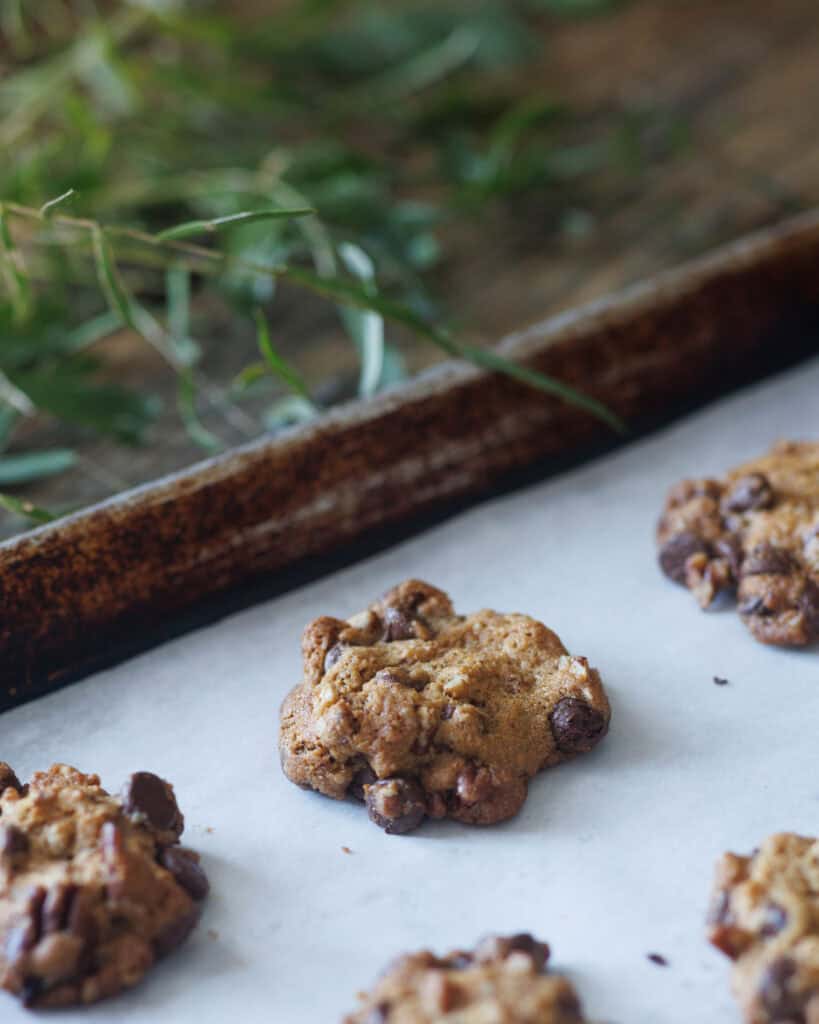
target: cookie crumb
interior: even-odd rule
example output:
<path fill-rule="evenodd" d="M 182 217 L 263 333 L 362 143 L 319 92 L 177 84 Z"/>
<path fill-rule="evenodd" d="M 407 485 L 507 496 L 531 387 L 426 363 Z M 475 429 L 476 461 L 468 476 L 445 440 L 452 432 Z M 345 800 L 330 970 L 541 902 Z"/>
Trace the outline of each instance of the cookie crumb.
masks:
<path fill-rule="evenodd" d="M 341 848 L 342 852 L 350 856 L 353 852 L 349 847 L 345 846 L 341 846 Z"/>
<path fill-rule="evenodd" d="M 215 830 L 214 829 L 214 828 L 209 826 L 205 828 L 205 832 L 209 834 L 213 834 Z"/>
<path fill-rule="evenodd" d="M 669 964 L 668 960 L 662 955 L 657 953 L 650 953 L 646 955 L 648 960 L 656 965 L 664 967 L 668 966 Z"/>
<path fill-rule="evenodd" d="M 718 686 L 724 686 L 729 685 L 729 679 L 717 676 L 713 676 L 713 683 Z"/>

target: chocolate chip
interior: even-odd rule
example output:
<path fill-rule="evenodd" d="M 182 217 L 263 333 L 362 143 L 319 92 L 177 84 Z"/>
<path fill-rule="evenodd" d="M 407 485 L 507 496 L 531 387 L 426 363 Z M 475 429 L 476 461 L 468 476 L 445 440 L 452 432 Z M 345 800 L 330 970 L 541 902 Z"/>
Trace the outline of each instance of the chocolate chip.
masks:
<path fill-rule="evenodd" d="M 708 911 L 707 922 L 710 925 L 724 924 L 728 922 L 730 914 L 730 894 L 725 890 L 720 890 L 716 895 Z"/>
<path fill-rule="evenodd" d="M 386 1002 L 381 1002 L 371 1009 L 366 1018 L 364 1024 L 384 1024 L 388 1019 L 390 1011 L 390 1004 Z"/>
<path fill-rule="evenodd" d="M 77 886 L 73 884 L 56 883 L 49 888 L 42 910 L 42 927 L 44 935 L 63 930 L 67 923 L 70 910 L 77 892 Z"/>
<path fill-rule="evenodd" d="M 388 642 L 398 641 L 415 638 L 413 620 L 403 609 L 393 606 L 387 606 L 383 612 L 384 626 L 384 640 Z"/>
<path fill-rule="evenodd" d="M 182 943 L 189 935 L 199 920 L 199 908 L 194 906 L 190 912 L 172 921 L 164 929 L 154 940 L 154 949 L 158 958 L 166 955 Z"/>
<path fill-rule="evenodd" d="M 155 774 L 145 771 L 134 773 L 127 782 L 122 793 L 122 801 L 126 813 L 144 817 L 151 826 L 160 831 L 171 831 L 179 835 L 183 828 L 183 819 L 170 786 Z"/>
<path fill-rule="evenodd" d="M 718 686 L 724 686 L 729 685 L 729 679 L 717 676 L 713 676 L 713 683 Z"/>
<path fill-rule="evenodd" d="M 759 984 L 759 991 L 761 1003 L 775 1021 L 785 1018 L 792 1014 L 797 1015 L 802 1020 L 801 1016 L 806 1000 L 810 993 L 803 994 L 791 991 L 789 983 L 796 973 L 796 966 L 790 958 L 782 956 L 776 959 L 762 972 Z"/>
<path fill-rule="evenodd" d="M 656 953 L 650 953 L 646 955 L 648 960 L 656 965 L 664 967 L 668 966 L 668 961 L 663 955 Z"/>
<path fill-rule="evenodd" d="M 357 770 L 347 790 L 348 794 L 354 798 L 363 802 L 365 799 L 364 787 L 371 785 L 377 781 L 377 776 L 369 765 L 366 763 Z"/>
<path fill-rule="evenodd" d="M 11 963 L 23 956 L 37 944 L 42 932 L 41 912 L 46 896 L 46 889 L 41 886 L 34 886 L 27 895 L 22 918 L 7 934 L 5 946 L 6 959 Z"/>
<path fill-rule="evenodd" d="M 799 600 L 799 606 L 805 618 L 807 624 L 807 628 L 812 638 L 819 637 L 819 586 L 811 579 L 807 579 L 804 591 Z"/>
<path fill-rule="evenodd" d="M 743 562 L 741 572 L 743 576 L 770 574 L 785 575 L 792 573 L 796 567 L 792 558 L 788 552 L 767 542 L 756 546 Z"/>
<path fill-rule="evenodd" d="M 24 979 L 20 992 L 20 998 L 24 1006 L 27 1008 L 33 1007 L 37 999 L 42 993 L 45 986 L 43 980 L 35 976 L 31 976 Z"/>
<path fill-rule="evenodd" d="M 22 793 L 23 787 L 15 773 L 8 764 L 4 762 L 0 762 L 0 797 L 7 788 L 12 788 Z"/>
<path fill-rule="evenodd" d="M 87 946 L 94 944 L 98 937 L 98 929 L 94 909 L 97 897 L 90 891 L 80 887 L 74 895 L 69 908 L 65 927 L 72 934 L 84 940 Z"/>
<path fill-rule="evenodd" d="M 752 473 L 736 481 L 731 490 L 723 500 L 723 506 L 727 511 L 735 513 L 742 513 L 753 510 L 769 509 L 775 502 L 775 495 L 770 483 L 766 476 L 760 473 Z"/>
<path fill-rule="evenodd" d="M 560 700 L 550 716 L 551 727 L 556 744 L 561 751 L 569 753 L 579 753 L 591 750 L 605 735 L 607 724 L 603 714 L 583 700 L 569 697 Z"/>
<path fill-rule="evenodd" d="M 172 874 L 179 885 L 196 901 L 203 900 L 209 891 L 209 883 L 206 875 L 199 863 L 199 856 L 193 851 L 183 847 L 171 846 L 162 850 L 159 857 L 159 862 Z"/>
<path fill-rule="evenodd" d="M 376 824 L 389 834 L 401 834 L 411 831 L 421 823 L 426 815 L 426 802 L 423 790 L 417 782 L 400 778 L 393 778 L 378 781 L 368 786 L 365 793 L 365 800 L 370 818 Z"/>
<path fill-rule="evenodd" d="M 323 671 L 326 673 L 339 661 L 345 649 L 345 644 L 337 643 L 330 647 L 325 656 L 323 666 Z"/>
<path fill-rule="evenodd" d="M 708 554 L 708 547 L 702 538 L 690 531 L 684 531 L 669 538 L 662 546 L 659 553 L 659 563 L 664 573 L 677 583 L 685 584 L 685 572 L 687 560 L 692 556 L 698 554 Z"/>
<path fill-rule="evenodd" d="M 542 971 L 545 967 L 550 955 L 550 950 L 548 944 L 539 942 L 530 933 L 519 933 L 508 937 L 492 936 L 482 939 L 475 950 L 475 959 L 480 963 L 506 959 L 514 953 L 520 953 L 528 956 L 537 970 Z"/>
<path fill-rule="evenodd" d="M 783 930 L 787 923 L 788 917 L 784 909 L 779 905 L 774 902 L 769 902 L 765 910 L 764 918 L 760 933 L 763 937 L 771 937 L 776 935 Z"/>
<path fill-rule="evenodd" d="M 29 849 L 30 844 L 26 834 L 14 825 L 9 824 L 7 825 L 0 825 L 0 856 L 11 858 L 17 855 L 25 854 Z"/>

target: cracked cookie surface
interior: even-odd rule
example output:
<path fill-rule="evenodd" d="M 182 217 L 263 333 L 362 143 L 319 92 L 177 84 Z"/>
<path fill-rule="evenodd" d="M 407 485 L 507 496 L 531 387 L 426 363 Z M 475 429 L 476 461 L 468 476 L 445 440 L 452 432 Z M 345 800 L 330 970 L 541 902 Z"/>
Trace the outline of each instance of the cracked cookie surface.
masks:
<path fill-rule="evenodd" d="M 184 822 L 170 785 L 150 772 L 132 774 L 118 799 L 101 788 L 99 778 L 59 764 L 37 774 L 24 786 L 8 765 L 0 762 L 0 985 L 31 1007 L 40 1008 L 95 1002 L 136 984 L 155 961 L 183 942 L 195 925 L 208 885 L 197 854 L 178 845 Z"/>
<path fill-rule="evenodd" d="M 719 863 L 709 919 L 709 941 L 734 961 L 732 980 L 734 991 L 748 1024 L 819 1024 L 819 840 L 792 834 L 778 834 L 770 837 L 749 857 L 725 854 Z"/>
<path fill-rule="evenodd" d="M 308 625 L 303 636 L 304 679 L 286 698 L 281 709 L 280 750 L 283 769 L 291 781 L 340 800 L 348 795 L 365 800 L 371 819 L 390 833 L 408 832 L 426 817 L 449 817 L 472 824 L 490 824 L 514 816 L 526 799 L 528 780 L 540 770 L 591 749 L 605 736 L 611 714 L 598 673 L 582 657 L 570 657 L 555 633 L 529 616 L 482 611 L 466 616 L 456 615 L 446 594 L 428 584 L 410 579 L 394 588 L 366 611 L 346 621 L 323 616 Z"/>
<path fill-rule="evenodd" d="M 482 940 L 473 952 L 454 951 L 441 958 L 425 951 L 402 957 L 391 966 L 362 1000 L 361 1009 L 343 1019 L 344 1024 L 502 1024 L 583 1024 L 582 1006 L 572 986 L 564 977 L 547 971 L 549 948 L 526 933 L 509 937 L 492 937 Z"/>
<path fill-rule="evenodd" d="M 781 442 L 768 454 L 729 472 L 724 479 L 689 479 L 671 489 L 657 532 L 660 565 L 667 576 L 691 590 L 703 608 L 709 606 L 720 593 L 737 591 L 739 614 L 756 639 L 769 644 L 802 646 L 819 641 L 819 442 Z"/>

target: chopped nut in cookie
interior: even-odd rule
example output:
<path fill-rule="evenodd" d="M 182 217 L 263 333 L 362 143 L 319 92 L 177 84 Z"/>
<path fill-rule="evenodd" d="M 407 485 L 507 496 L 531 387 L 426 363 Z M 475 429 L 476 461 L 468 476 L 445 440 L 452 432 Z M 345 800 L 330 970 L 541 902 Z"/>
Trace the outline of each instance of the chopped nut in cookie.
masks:
<path fill-rule="evenodd" d="M 782 442 L 767 455 L 729 472 L 723 480 L 687 480 L 671 489 L 657 532 L 660 567 L 672 580 L 689 588 L 703 608 L 710 606 L 720 593 L 737 593 L 739 614 L 755 638 L 767 644 L 804 646 L 819 641 L 819 442 Z"/>
<path fill-rule="evenodd" d="M 343 1024 L 373 1024 L 377 1021 L 392 1024 L 440 1024 L 452 1019 L 465 1024 L 502 1021 L 506 1024 L 583 1024 L 582 1008 L 574 988 L 565 978 L 548 970 L 549 947 L 526 933 L 506 937 L 487 937 L 471 952 L 456 950 L 440 958 L 426 951 L 400 957 L 380 978 L 371 992 L 361 997 L 362 1006 L 344 1019 Z"/>
<path fill-rule="evenodd" d="M 96 775 L 86 775 L 66 765 L 55 765 L 23 786 L 8 766 L 0 762 L 0 985 L 30 1007 L 43 1008 L 95 1002 L 136 984 L 156 960 L 183 942 L 198 922 L 200 903 L 208 893 L 208 883 L 196 853 L 178 845 L 184 822 L 171 786 L 150 772 L 138 772 L 130 777 L 119 799 L 107 794 Z"/>
<path fill-rule="evenodd" d="M 493 824 L 515 815 L 526 799 L 529 779 L 542 769 L 591 750 L 607 733 L 611 711 L 600 678 L 584 657 L 569 656 L 556 634 L 530 616 L 483 611 L 466 616 L 456 614 L 447 595 L 426 583 L 410 580 L 394 588 L 366 611 L 346 621 L 323 616 L 308 625 L 303 636 L 304 679 L 285 699 L 281 712 L 280 751 L 284 772 L 293 782 L 338 799 L 348 796 L 365 802 L 371 820 L 390 834 L 407 833 L 426 819 L 452 818 L 471 824 Z"/>
<path fill-rule="evenodd" d="M 728 853 L 719 861 L 708 923 L 710 942 L 734 962 L 732 977 L 734 992 L 748 1024 L 812 1024 L 819 1019 L 819 840 L 791 834 L 779 834 L 769 837 L 755 853 L 745 857 Z"/>

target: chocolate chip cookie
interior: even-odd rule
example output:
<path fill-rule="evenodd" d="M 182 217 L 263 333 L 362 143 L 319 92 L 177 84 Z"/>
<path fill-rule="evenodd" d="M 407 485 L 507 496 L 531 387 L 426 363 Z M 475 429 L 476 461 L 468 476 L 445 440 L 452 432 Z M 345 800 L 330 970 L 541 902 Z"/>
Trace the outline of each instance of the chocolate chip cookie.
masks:
<path fill-rule="evenodd" d="M 776 445 L 768 455 L 733 470 L 723 479 L 688 479 L 671 489 L 658 529 L 659 561 L 663 570 L 673 581 L 689 587 L 703 608 L 709 606 L 720 593 L 737 591 L 739 614 L 757 640 L 774 645 L 806 645 L 819 641 L 819 442 L 784 442 Z"/>
<path fill-rule="evenodd" d="M 209 887 L 197 854 L 178 845 L 184 822 L 170 785 L 147 771 L 132 775 L 117 799 L 101 788 L 99 778 L 59 764 L 37 774 L 24 786 L 7 764 L 0 763 L 0 985 L 31 1007 L 52 1007 L 95 1002 L 136 984 L 155 961 L 183 942 L 198 921 L 200 904 Z"/>
<path fill-rule="evenodd" d="M 526 933 L 505 938 L 485 938 L 473 952 L 453 951 L 441 959 L 426 951 L 402 957 L 388 969 L 369 994 L 363 997 L 360 1009 L 344 1019 L 343 1024 L 437 1024 L 442 1021 L 457 1024 L 488 1024 L 501 1021 L 505 1024 L 583 1024 L 581 1004 L 572 986 L 565 978 L 546 970 L 550 948 Z"/>
<path fill-rule="evenodd" d="M 767 839 L 759 850 L 747 858 L 726 853 L 718 865 L 714 896 L 709 917 L 709 940 L 734 961 L 733 987 L 748 1024 L 817 1024 L 819 1020 L 819 840 L 791 834 L 777 834 Z"/>
<path fill-rule="evenodd" d="M 554 632 L 526 615 L 482 611 L 468 616 L 456 615 L 447 594 L 428 584 L 411 579 L 394 588 L 364 612 L 346 621 L 323 616 L 308 625 L 303 636 L 303 680 L 287 697 L 281 709 L 280 750 L 284 772 L 293 782 L 339 799 L 349 795 L 365 802 L 372 820 L 390 834 L 413 830 L 425 818 L 453 818 L 470 824 L 491 824 L 513 816 L 526 799 L 528 780 L 540 770 L 592 749 L 605 736 L 611 714 L 599 675 L 584 658 L 570 656 Z"/>

